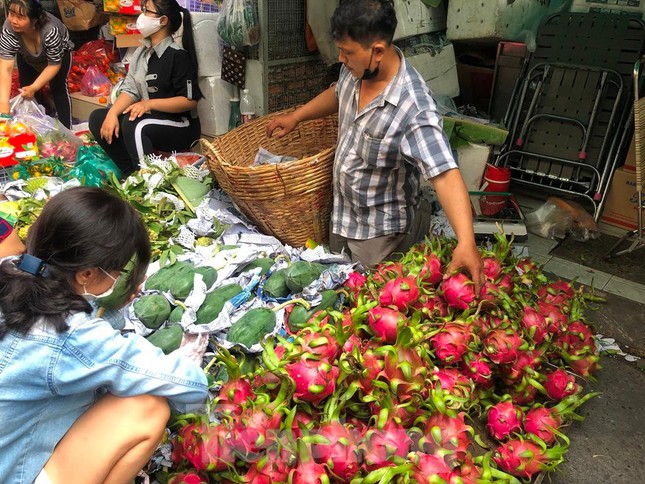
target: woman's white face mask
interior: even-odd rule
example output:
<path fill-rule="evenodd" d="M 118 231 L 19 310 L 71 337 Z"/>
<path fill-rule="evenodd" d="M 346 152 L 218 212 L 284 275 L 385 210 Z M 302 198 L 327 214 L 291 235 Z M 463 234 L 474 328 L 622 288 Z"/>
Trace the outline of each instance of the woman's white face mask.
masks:
<path fill-rule="evenodd" d="M 107 297 L 112 294 L 117 283 L 119 277 L 115 278 L 102 268 L 98 268 L 106 275 L 114 281 L 111 287 L 102 293 L 97 295 L 88 292 L 84 283 L 83 288 L 84 291 L 82 295 L 88 302 L 101 298 Z"/>
<path fill-rule="evenodd" d="M 162 26 L 161 21 L 161 17 L 150 17 L 142 13 L 138 17 L 136 23 L 136 27 L 145 39 L 146 38 L 159 31 Z"/>

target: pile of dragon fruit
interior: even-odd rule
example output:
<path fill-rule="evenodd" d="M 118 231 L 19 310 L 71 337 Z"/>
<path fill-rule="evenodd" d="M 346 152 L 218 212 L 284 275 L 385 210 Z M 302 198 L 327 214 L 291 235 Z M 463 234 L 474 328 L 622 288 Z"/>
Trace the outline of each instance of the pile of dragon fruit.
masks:
<path fill-rule="evenodd" d="M 315 483 L 342 482 L 360 484 L 399 482 L 438 483 L 529 482 L 543 472 L 551 471 L 564 460 L 569 441 L 564 432 L 572 419 L 581 419 L 574 411 L 596 393 L 584 393 L 584 383 L 599 367 L 597 346 L 583 313 L 600 300 L 586 289 L 561 280 L 551 281 L 531 259 L 517 259 L 503 234 L 482 250 L 487 281 L 477 296 L 472 282 L 465 273 L 445 274 L 455 242 L 438 237 L 412 248 L 400 261 L 383 263 L 369 274 L 352 273 L 345 285 L 346 298 L 343 306 L 314 315 L 303 330 L 265 341 L 261 365 L 246 374 L 237 360 L 222 348 L 208 367 L 224 366 L 229 373 L 207 415 L 184 415 L 176 422 L 172 453 L 173 467 L 163 476 L 170 484 L 212 482 L 249 483 Z"/>

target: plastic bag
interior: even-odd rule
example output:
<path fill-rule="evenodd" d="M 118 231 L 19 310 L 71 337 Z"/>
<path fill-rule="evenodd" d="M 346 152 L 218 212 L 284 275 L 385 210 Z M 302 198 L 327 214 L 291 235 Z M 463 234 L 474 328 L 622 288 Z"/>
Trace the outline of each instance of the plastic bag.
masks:
<path fill-rule="evenodd" d="M 81 82 L 81 93 L 90 97 L 109 96 L 110 92 L 112 86 L 108 77 L 100 71 L 102 70 L 95 66 L 89 66 Z"/>
<path fill-rule="evenodd" d="M 94 146 L 81 146 L 78 151 L 77 161 L 69 174 L 70 177 L 78 179 L 82 185 L 101 187 L 112 172 L 119 180 L 122 176 L 119 169 L 108 155 L 99 145 Z"/>
<path fill-rule="evenodd" d="M 112 65 L 120 60 L 118 53 L 113 47 L 113 43 L 102 39 L 86 42 L 78 50 L 73 52 L 73 62 L 68 77 L 68 85 L 70 92 L 79 92 L 81 89 L 81 83 L 84 76 L 90 66 L 95 66 L 110 79 L 112 83 L 116 83 L 125 74 L 117 72 Z"/>
<path fill-rule="evenodd" d="M 63 125 L 58 120 L 46 115 L 44 108 L 34 101 L 17 96 L 10 101 L 13 119 L 13 123 L 20 123 L 26 127 L 37 135 L 37 144 L 40 157 L 44 158 L 55 156 L 62 158 L 63 162 L 72 163 L 75 161 L 77 152 L 82 143 L 80 139 L 75 136 L 73 132 L 68 129 Z"/>
<path fill-rule="evenodd" d="M 533 212 L 527 214 L 525 220 L 528 231 L 544 238 L 561 239 L 570 234 L 574 240 L 581 242 L 600 237 L 600 232 L 594 219 L 581 205 L 573 201 L 561 199 L 557 197 L 549 197 L 542 206 Z"/>
<path fill-rule="evenodd" d="M 219 35 L 226 44 L 233 47 L 240 47 L 246 45 L 254 45 L 260 42 L 260 33 L 258 16 L 255 4 L 252 0 L 224 0 L 221 11 L 217 27 Z"/>

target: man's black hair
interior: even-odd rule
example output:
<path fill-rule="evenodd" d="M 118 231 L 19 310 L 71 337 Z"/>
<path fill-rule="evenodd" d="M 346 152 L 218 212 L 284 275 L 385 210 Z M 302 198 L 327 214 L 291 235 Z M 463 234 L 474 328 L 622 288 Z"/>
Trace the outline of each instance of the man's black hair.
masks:
<path fill-rule="evenodd" d="M 342 0 L 340 4 L 331 17 L 331 32 L 334 40 L 340 40 L 346 37 L 367 47 L 376 40 L 383 40 L 389 44 L 392 42 L 397 25 L 396 14 L 392 0 Z"/>

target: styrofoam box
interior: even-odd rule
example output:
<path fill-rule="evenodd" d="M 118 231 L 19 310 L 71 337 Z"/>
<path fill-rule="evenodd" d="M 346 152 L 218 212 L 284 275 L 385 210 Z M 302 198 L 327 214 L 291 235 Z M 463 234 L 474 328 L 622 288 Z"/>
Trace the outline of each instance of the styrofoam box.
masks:
<path fill-rule="evenodd" d="M 406 62 L 408 62 L 422 75 L 433 95 L 443 95 L 451 97 L 456 97 L 460 95 L 459 86 L 454 48 L 452 44 L 448 44 L 439 52 L 434 55 L 430 52 L 412 56 L 406 57 Z"/>
<path fill-rule="evenodd" d="M 532 29 L 546 13 L 550 2 L 543 0 L 516 0 L 511 2 L 496 0 L 449 0 L 447 15 L 447 39 L 452 40 L 520 40 L 523 31 Z"/>
<path fill-rule="evenodd" d="M 222 47 L 221 40 L 217 32 L 217 24 L 219 17 L 219 13 L 191 12 L 194 39 L 198 64 L 198 75 L 201 77 L 207 77 L 220 76 L 221 72 L 222 58 Z"/>
<path fill-rule="evenodd" d="M 395 40 L 400 38 L 443 30 L 446 28 L 446 12 L 443 3 L 437 7 L 433 8 L 426 5 L 421 0 L 395 0 L 394 3 L 397 16 L 397 28 L 394 35 Z"/>
<path fill-rule="evenodd" d="M 215 136 L 225 133 L 228 129 L 228 122 L 230 110 L 230 106 L 229 101 L 233 94 L 233 86 L 225 81 L 221 80 L 220 76 L 212 76 L 208 77 L 200 77 L 198 82 L 204 98 L 199 101 L 198 106 L 198 112 L 200 120 L 202 134 L 209 136 Z"/>
<path fill-rule="evenodd" d="M 481 186 L 482 180 L 488 159 L 493 147 L 486 145 L 469 143 L 468 146 L 457 148 L 457 160 L 460 172 L 468 190 L 471 191 L 478 191 Z"/>
<path fill-rule="evenodd" d="M 645 16 L 645 0 L 574 0 L 571 6 L 571 12 L 580 12 L 584 13 L 591 12 L 610 13 L 640 16 Z"/>

